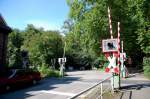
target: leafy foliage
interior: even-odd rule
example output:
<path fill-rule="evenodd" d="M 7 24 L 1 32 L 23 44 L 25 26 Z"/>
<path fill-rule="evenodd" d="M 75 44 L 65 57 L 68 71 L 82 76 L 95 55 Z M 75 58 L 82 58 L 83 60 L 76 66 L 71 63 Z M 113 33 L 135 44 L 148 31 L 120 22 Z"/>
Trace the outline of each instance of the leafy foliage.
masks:
<path fill-rule="evenodd" d="M 43 64 L 41 63 L 44 63 L 48 65 L 49 66 L 51 66 L 51 59 L 56 58 L 57 60 L 57 58 L 62 56 L 63 46 L 62 36 L 56 31 L 46 31 L 36 30 L 40 32 L 38 32 L 34 33 L 36 32 L 29 32 L 33 34 L 30 34 L 26 35 L 25 38 L 28 37 L 24 42 L 24 46 L 23 44 L 22 49 L 28 50 L 29 52 L 30 59 L 32 67 L 33 66 L 39 66 Z M 33 35 L 29 37 L 28 36 L 28 35 Z"/>
<path fill-rule="evenodd" d="M 67 2 L 70 7 L 70 17 L 74 23 L 71 30 L 68 33 L 66 37 L 68 45 L 68 51 L 74 52 L 73 57 L 82 61 L 81 63 L 84 63 L 89 62 L 88 65 L 93 65 L 94 61 L 96 61 L 102 53 L 101 49 L 100 48 L 102 39 L 105 39 L 110 38 L 109 29 L 107 10 L 108 5 L 111 9 L 112 18 L 113 34 L 114 38 L 118 37 L 117 36 L 117 22 L 120 21 L 121 23 L 121 38 L 124 42 L 124 49 L 127 53 L 128 55 L 132 56 L 133 59 L 136 66 L 138 64 L 136 60 L 141 54 L 137 56 L 137 53 L 141 53 L 140 47 L 136 40 L 138 36 L 137 30 L 139 25 L 138 24 L 138 18 L 141 18 L 141 11 L 140 7 L 144 3 L 140 0 L 141 1 L 123 0 L 110 0 L 77 0 L 71 1 L 73 0 L 67 0 Z M 141 61 L 140 59 L 142 58 L 139 58 L 140 62 Z M 137 10 L 134 9 L 137 8 Z"/>
<path fill-rule="evenodd" d="M 138 32 L 139 33 L 138 38 L 138 43 L 140 44 L 142 51 L 146 54 L 150 54 L 150 31 L 149 26 L 150 28 L 150 22 L 145 22 L 143 26 L 143 28 L 138 29 L 137 33 Z"/>
<path fill-rule="evenodd" d="M 55 71 L 50 69 L 47 65 L 46 67 L 46 64 L 41 64 L 43 65 L 38 68 L 38 69 L 40 72 L 43 78 L 44 77 L 59 77 L 60 75 L 59 76 L 59 71 L 55 70 Z"/>
<path fill-rule="evenodd" d="M 20 31 L 16 29 L 15 28 L 13 32 L 9 34 L 9 37 L 8 42 L 9 40 L 8 45 L 8 59 L 9 65 L 10 67 L 14 67 L 21 68 L 22 64 L 21 49 L 22 43 L 23 45 L 23 40 L 24 40 L 22 36 Z"/>
<path fill-rule="evenodd" d="M 10 34 L 9 39 L 9 44 L 8 48 L 9 54 L 9 60 L 10 66 L 17 65 L 21 64 L 20 51 L 23 50 L 29 50 L 30 63 L 33 67 L 47 68 L 52 67 L 51 60 L 56 59 L 62 57 L 64 42 L 65 39 L 66 46 L 67 65 L 72 65 L 79 66 L 83 66 L 87 68 L 90 68 L 94 66 L 98 66 L 102 64 L 106 61 L 102 52 L 101 47 L 101 40 L 110 38 L 109 29 L 107 10 L 108 5 L 111 9 L 112 21 L 113 31 L 113 35 L 115 39 L 117 36 L 117 21 L 121 22 L 121 38 L 124 42 L 124 50 L 127 54 L 129 56 L 133 59 L 134 66 L 138 66 L 142 64 L 148 68 L 147 62 L 143 61 L 143 57 L 149 57 L 150 53 L 150 13 L 150 0 L 67 0 L 67 3 L 70 8 L 69 17 L 64 23 L 65 32 L 67 32 L 65 37 L 62 37 L 58 31 L 45 31 L 41 28 L 36 28 L 32 25 L 28 25 L 24 31 L 14 30 L 14 32 Z M 47 67 L 41 67 L 45 65 Z M 42 69 L 43 71 L 46 69 Z"/>
<path fill-rule="evenodd" d="M 64 42 L 63 44 L 63 38 L 58 31 L 45 31 L 41 28 L 36 28 L 32 25 L 28 25 L 26 29 L 23 31 L 21 31 L 14 29 L 12 33 L 10 33 L 9 38 L 8 47 L 8 51 L 9 67 L 20 68 L 22 68 L 22 58 L 21 53 L 23 50 L 28 51 L 29 55 L 29 62 L 31 67 L 32 65 L 32 68 L 37 69 L 45 76 L 49 76 L 53 75 L 54 76 L 58 76 L 56 72 L 54 71 L 52 71 L 52 65 L 55 65 L 55 68 L 58 69 L 59 67 L 58 63 L 54 64 L 52 64 L 52 60 L 56 60 L 60 57 L 62 57 L 63 51 Z"/>
<path fill-rule="evenodd" d="M 145 77 L 146 75 L 149 79 L 150 77 L 150 58 L 145 57 L 143 61 L 143 64 L 144 68 L 143 66 Z"/>

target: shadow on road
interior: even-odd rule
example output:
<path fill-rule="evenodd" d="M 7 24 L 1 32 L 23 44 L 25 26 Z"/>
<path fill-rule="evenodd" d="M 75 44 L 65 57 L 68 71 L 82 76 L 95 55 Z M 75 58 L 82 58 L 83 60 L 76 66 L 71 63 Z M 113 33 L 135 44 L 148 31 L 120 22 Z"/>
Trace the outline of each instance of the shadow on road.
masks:
<path fill-rule="evenodd" d="M 150 87 L 150 83 L 143 83 L 141 84 L 136 84 L 124 86 L 121 87 L 121 90 L 141 90 L 139 89 Z"/>

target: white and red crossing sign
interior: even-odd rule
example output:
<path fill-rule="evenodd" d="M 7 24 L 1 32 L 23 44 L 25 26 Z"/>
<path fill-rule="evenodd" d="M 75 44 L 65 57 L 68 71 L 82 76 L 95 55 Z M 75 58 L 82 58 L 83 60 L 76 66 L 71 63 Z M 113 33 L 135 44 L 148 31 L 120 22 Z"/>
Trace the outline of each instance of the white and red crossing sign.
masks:
<path fill-rule="evenodd" d="M 116 63 L 118 56 L 118 40 L 116 39 L 105 39 L 107 40 L 102 40 L 102 48 L 106 58 L 108 59 L 109 63 L 110 64 L 106 67 L 105 72 L 110 72 L 111 70 L 111 72 L 119 74 L 119 69 Z"/>
<path fill-rule="evenodd" d="M 113 39 L 112 32 L 113 31 L 110 32 L 111 36 L 111 39 L 103 40 L 102 41 L 102 49 L 105 55 L 109 62 L 109 65 L 106 67 L 105 72 L 109 72 L 110 70 L 114 73 L 120 74 L 119 73 L 120 59 L 120 22 L 118 22 L 118 38 L 117 39 Z M 117 61 L 117 66 L 116 63 L 116 59 Z M 111 23 L 110 24 L 111 26 Z"/>
<path fill-rule="evenodd" d="M 115 53 L 114 52 L 111 56 L 110 53 L 105 53 L 105 57 L 108 59 L 109 63 L 110 64 L 106 67 L 105 72 L 111 72 L 109 71 L 119 74 L 119 69 L 117 65 L 116 66 L 116 62 L 117 54 Z"/>
<path fill-rule="evenodd" d="M 109 6 L 108 8 L 108 14 L 109 20 L 109 24 L 111 39 L 102 40 L 102 50 L 104 53 L 109 62 L 109 65 L 106 67 L 105 72 L 109 72 L 110 70 L 114 73 L 115 73 L 119 74 L 120 58 L 120 22 L 118 22 L 118 37 L 115 39 L 113 38 L 112 31 L 111 16 Z M 116 63 L 117 60 L 117 65 Z"/>

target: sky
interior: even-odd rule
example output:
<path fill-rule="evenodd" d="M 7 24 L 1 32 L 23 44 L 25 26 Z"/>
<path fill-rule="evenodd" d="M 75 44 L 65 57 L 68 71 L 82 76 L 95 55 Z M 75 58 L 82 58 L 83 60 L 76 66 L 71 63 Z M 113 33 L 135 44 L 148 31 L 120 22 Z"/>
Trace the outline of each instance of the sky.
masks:
<path fill-rule="evenodd" d="M 17 28 L 21 30 L 24 30 L 27 25 L 28 24 L 32 24 L 36 27 L 42 27 L 46 30 L 61 30 L 63 23 L 68 17 L 69 9 L 68 5 L 66 4 L 66 0 L 0 0 L 0 12 L 4 18 L 6 22 L 9 26 L 13 28 Z"/>

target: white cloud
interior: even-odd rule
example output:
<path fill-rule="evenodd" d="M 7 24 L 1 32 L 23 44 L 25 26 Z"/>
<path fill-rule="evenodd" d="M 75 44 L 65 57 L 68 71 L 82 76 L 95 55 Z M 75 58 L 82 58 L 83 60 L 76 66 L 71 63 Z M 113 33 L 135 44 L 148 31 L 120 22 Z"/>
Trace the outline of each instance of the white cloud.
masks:
<path fill-rule="evenodd" d="M 45 29 L 46 30 L 60 30 L 61 28 L 61 26 L 57 25 L 59 24 L 48 22 L 49 21 L 37 20 L 30 20 L 25 23 L 29 24 L 33 24 L 35 27 L 40 28 L 41 27 Z"/>

